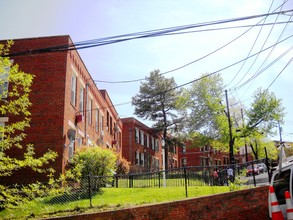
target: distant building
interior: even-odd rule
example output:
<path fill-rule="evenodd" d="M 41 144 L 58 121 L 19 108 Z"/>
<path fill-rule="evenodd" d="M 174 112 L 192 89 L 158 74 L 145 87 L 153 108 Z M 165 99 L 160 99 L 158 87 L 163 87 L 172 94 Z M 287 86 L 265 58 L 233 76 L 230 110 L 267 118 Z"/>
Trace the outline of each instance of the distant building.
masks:
<path fill-rule="evenodd" d="M 31 120 L 30 127 L 25 131 L 28 135 L 25 142 L 34 144 L 37 156 L 41 155 L 50 149 L 58 153 L 58 156 L 52 166 L 56 170 L 56 174 L 64 173 L 65 170 L 76 149 L 84 145 L 98 145 L 103 147 L 114 148 L 120 153 L 122 143 L 122 124 L 106 90 L 99 90 L 83 62 L 81 58 L 76 50 L 67 50 L 59 52 L 35 53 L 9 57 L 19 66 L 20 70 L 35 75 L 30 95 L 31 107 Z M 14 40 L 14 44 L 11 48 L 10 53 L 12 54 L 25 51 L 32 51 L 36 49 L 53 47 L 63 45 L 72 45 L 73 42 L 69 36 L 56 36 L 52 37 L 46 37 L 21 39 Z M 32 171 L 20 172 L 15 176 L 23 182 L 30 182 L 41 177 Z M 7 119 L 3 125 L 16 118 L 8 115 Z M 18 151 L 14 151 L 11 155 L 17 155 Z M 7 176 L 5 181 L 10 181 Z M 0 115 L 0 121 L 4 117 Z M 0 43 L 4 44 L 7 42 L 3 41 Z"/>
<path fill-rule="evenodd" d="M 129 118 L 122 118 L 121 120 L 123 124 L 122 144 L 122 153 L 123 157 L 127 159 L 131 164 L 131 172 L 150 172 L 157 171 L 163 169 L 162 139 L 162 137 L 160 134 L 156 133 L 154 129 L 150 128 L 136 119 L 131 117 Z M 178 167 L 178 152 L 176 146 L 173 144 L 169 144 L 168 147 L 169 151 L 168 156 L 168 168 L 173 168 Z"/>
<path fill-rule="evenodd" d="M 191 142 L 187 142 L 185 143 L 179 147 L 179 155 L 178 155 L 180 163 L 180 167 L 189 166 L 220 166 L 229 165 L 229 153 L 218 150 L 210 146 L 206 146 L 200 147 L 201 146 L 192 147 L 192 146 Z M 242 163 L 243 161 L 240 155 L 238 153 L 234 155 L 235 157 L 235 162 L 238 163 Z"/>

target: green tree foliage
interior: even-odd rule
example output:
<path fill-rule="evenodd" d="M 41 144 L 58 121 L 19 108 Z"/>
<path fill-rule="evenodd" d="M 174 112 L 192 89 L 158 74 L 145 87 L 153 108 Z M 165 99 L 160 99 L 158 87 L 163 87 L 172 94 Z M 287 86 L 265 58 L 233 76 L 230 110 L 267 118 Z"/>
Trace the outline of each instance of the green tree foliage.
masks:
<path fill-rule="evenodd" d="M 279 123 L 283 122 L 284 115 L 285 115 L 281 100 L 275 97 L 274 93 L 271 93 L 267 90 L 262 90 L 260 87 L 254 94 L 254 99 L 250 108 L 246 112 L 246 118 L 247 122 L 242 131 L 242 136 L 246 138 L 253 152 L 255 159 L 259 159 L 259 154 L 262 155 L 263 149 L 265 146 L 268 150 L 268 154 L 271 159 L 276 159 L 277 155 L 276 149 L 274 150 L 275 146 L 271 143 L 264 137 L 271 135 L 275 133 L 275 129 Z"/>
<path fill-rule="evenodd" d="M 33 75 L 21 71 L 16 63 L 14 66 L 8 57 L 2 57 L 2 55 L 8 54 L 10 48 L 13 43 L 10 41 L 5 45 L 0 44 L 0 113 L 0 117 L 9 117 L 17 116 L 17 120 L 9 120 L 5 124 L 0 125 L 0 178 L 13 175 L 15 171 L 18 171 L 24 168 L 29 168 L 40 173 L 46 172 L 50 173 L 54 171 L 49 168 L 45 168 L 45 165 L 47 165 L 56 158 L 57 154 L 55 152 L 49 151 L 39 157 L 35 157 L 35 150 L 33 145 L 29 144 L 24 146 L 22 141 L 26 138 L 25 129 L 29 127 L 30 117 L 29 107 L 32 105 L 29 99 L 30 88 L 33 82 Z M 15 191 L 19 190 L 12 187 L 8 188 L 0 185 L 1 190 L 0 193 L 0 201 L 3 201 L 2 208 L 23 201 L 22 196 L 17 196 Z M 7 154 L 8 151 L 18 151 L 18 157 L 12 157 Z"/>
<path fill-rule="evenodd" d="M 151 72 L 149 77 L 146 77 L 145 82 L 142 82 L 141 84 L 139 93 L 132 98 L 132 103 L 135 107 L 135 111 L 134 114 L 141 118 L 149 120 L 156 122 L 153 126 L 158 132 L 163 131 L 163 135 L 164 139 L 167 139 L 167 130 L 175 130 L 179 128 L 183 118 L 179 116 L 181 112 L 177 102 L 181 94 L 180 90 L 176 89 L 177 87 L 174 78 L 165 78 L 161 73 L 160 75 L 159 69 Z M 165 147 L 166 157 L 165 163 L 168 168 L 168 162 L 167 158 L 168 154 L 168 146 Z"/>
<path fill-rule="evenodd" d="M 193 139 L 200 145 L 211 144 L 215 147 L 228 143 L 229 139 L 229 135 L 228 122 L 226 112 L 226 107 L 222 104 L 223 94 L 223 81 L 219 73 L 208 77 L 204 74 L 199 81 L 194 82 L 189 90 L 188 89 L 190 100 L 189 98 L 188 107 L 190 110 L 189 118 L 187 126 L 189 131 L 194 137 Z"/>
<path fill-rule="evenodd" d="M 190 112 L 188 128 L 194 140 L 196 140 L 197 144 L 209 144 L 217 148 L 224 148 L 228 149 L 230 137 L 226 105 L 222 103 L 223 95 L 224 97 L 223 86 L 223 81 L 219 73 L 210 76 L 204 75 L 202 76 L 202 80 L 194 82 L 189 90 L 189 97 L 188 105 Z M 281 104 L 281 100 L 276 98 L 273 93 L 259 89 L 254 93 L 254 100 L 251 105 L 251 107 L 245 112 L 244 125 L 241 116 L 241 109 L 246 108 L 243 106 L 236 107 L 233 103 L 233 99 L 229 99 L 229 104 L 232 128 L 232 147 L 236 148 L 244 145 L 244 141 L 251 147 L 256 159 L 264 155 L 264 146 L 270 149 L 267 151 L 271 153 L 271 158 L 275 157 L 276 152 L 272 143 L 265 137 L 272 133 L 278 122 L 282 122 L 284 114 L 284 109 Z"/>
<path fill-rule="evenodd" d="M 285 114 L 284 112 L 284 108 L 282 105 L 281 99 L 275 97 L 274 93 L 271 93 L 267 90 L 262 90 L 260 87 L 254 94 L 254 100 L 250 108 L 246 112 L 247 116 L 247 120 L 245 132 L 249 134 L 257 129 L 261 133 L 268 134 L 272 134 L 275 127 L 277 127 L 277 124 L 283 122 L 283 118 Z"/>

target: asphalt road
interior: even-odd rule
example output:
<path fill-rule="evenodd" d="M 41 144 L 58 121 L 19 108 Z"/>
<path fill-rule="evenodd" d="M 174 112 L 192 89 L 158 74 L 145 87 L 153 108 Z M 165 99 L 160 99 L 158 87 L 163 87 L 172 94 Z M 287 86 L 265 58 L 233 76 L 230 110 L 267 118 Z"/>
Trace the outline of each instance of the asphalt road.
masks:
<path fill-rule="evenodd" d="M 255 175 L 255 181 L 257 185 L 260 185 L 269 184 L 268 179 L 268 174 L 269 173 L 265 172 L 258 175 Z M 247 177 L 245 176 L 246 177 L 241 177 L 241 181 L 247 182 L 247 184 L 254 184 L 253 176 L 252 175 Z"/>

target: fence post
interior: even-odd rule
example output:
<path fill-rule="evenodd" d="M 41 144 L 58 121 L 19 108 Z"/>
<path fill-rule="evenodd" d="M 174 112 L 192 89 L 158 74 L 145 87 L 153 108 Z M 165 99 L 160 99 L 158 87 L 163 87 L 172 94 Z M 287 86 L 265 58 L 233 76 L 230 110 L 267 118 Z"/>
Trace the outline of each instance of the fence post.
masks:
<path fill-rule="evenodd" d="M 186 197 L 188 197 L 188 193 L 187 184 L 187 174 L 186 167 L 184 167 L 184 175 L 185 183 L 185 187 Z"/>
<path fill-rule="evenodd" d="M 133 186 L 133 175 L 130 174 L 129 177 L 129 188 L 132 188 Z"/>
<path fill-rule="evenodd" d="M 92 202 L 91 187 L 91 173 L 89 173 L 88 176 L 88 190 L 90 202 L 90 208 L 92 208 Z"/>
<path fill-rule="evenodd" d="M 160 171 L 158 171 L 158 176 L 159 180 L 158 178 L 159 182 L 159 189 L 161 184 L 160 181 Z"/>
<path fill-rule="evenodd" d="M 117 189 L 118 187 L 118 175 L 115 175 L 116 182 L 115 185 Z"/>

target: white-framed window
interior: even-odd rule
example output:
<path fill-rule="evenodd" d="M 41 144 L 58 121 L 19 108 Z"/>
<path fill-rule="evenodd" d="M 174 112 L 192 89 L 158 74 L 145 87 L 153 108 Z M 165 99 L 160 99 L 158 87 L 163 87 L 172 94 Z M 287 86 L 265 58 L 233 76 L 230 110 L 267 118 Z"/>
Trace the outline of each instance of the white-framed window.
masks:
<path fill-rule="evenodd" d="M 95 122 L 95 131 L 98 132 L 99 132 L 99 111 L 98 107 L 96 107 L 96 111 Z"/>
<path fill-rule="evenodd" d="M 182 153 L 186 153 L 186 146 L 184 144 L 182 147 Z"/>
<path fill-rule="evenodd" d="M 157 137 L 155 140 L 155 151 L 158 152 L 159 150 L 159 141 Z"/>
<path fill-rule="evenodd" d="M 142 131 L 140 131 L 140 144 L 143 145 L 144 145 L 144 132 Z"/>
<path fill-rule="evenodd" d="M 74 153 L 74 141 L 70 141 L 68 148 L 69 146 L 69 153 L 68 157 L 69 161 L 72 161 Z"/>
<path fill-rule="evenodd" d="M 139 165 L 140 161 L 140 154 L 137 150 L 135 153 L 135 164 L 138 165 Z"/>
<path fill-rule="evenodd" d="M 80 89 L 80 93 L 79 106 L 79 110 L 80 114 L 84 115 L 84 89 L 82 86 Z"/>
<path fill-rule="evenodd" d="M 0 73 L 0 98 L 7 98 L 8 94 L 8 76 L 10 68 L 8 67 L 6 68 L 4 68 L 4 72 L 2 73 Z"/>
<path fill-rule="evenodd" d="M 103 127 L 104 116 L 101 114 L 100 115 L 100 133 L 102 134 L 104 130 Z"/>
<path fill-rule="evenodd" d="M 184 168 L 187 164 L 187 158 L 182 158 L 182 165 Z"/>
<path fill-rule="evenodd" d="M 88 97 L 88 105 L 86 110 L 87 114 L 88 124 L 90 124 L 91 126 L 92 122 L 92 106 L 93 102 L 92 98 Z"/>
<path fill-rule="evenodd" d="M 148 147 L 150 147 L 149 140 L 150 138 L 148 133 L 146 136 L 146 147 L 150 148 Z"/>
<path fill-rule="evenodd" d="M 76 81 L 77 77 L 74 72 L 72 72 L 71 81 L 71 99 L 70 101 L 73 106 L 76 106 L 76 83 L 77 83 Z"/>
<path fill-rule="evenodd" d="M 140 156 L 140 165 L 143 166 L 144 166 L 144 162 L 145 158 L 144 157 L 144 153 L 141 153 Z"/>
<path fill-rule="evenodd" d="M 77 146 L 80 146 L 78 147 L 82 146 L 82 137 L 78 137 L 76 143 L 77 141 Z"/>
<path fill-rule="evenodd" d="M 138 143 L 139 143 L 139 129 L 137 128 L 135 128 L 135 142 Z"/>
<path fill-rule="evenodd" d="M 151 137 L 151 149 L 154 150 L 155 150 L 155 138 L 153 137 Z"/>

